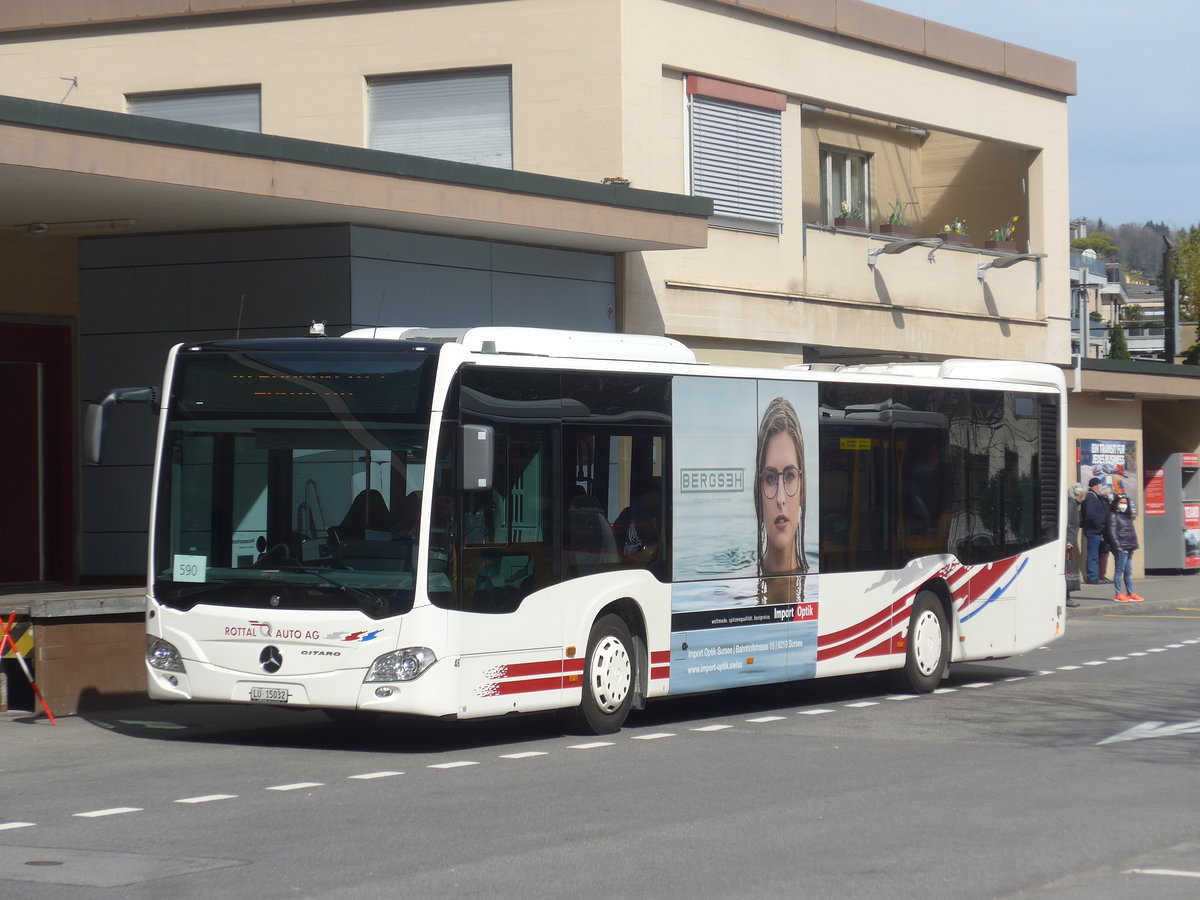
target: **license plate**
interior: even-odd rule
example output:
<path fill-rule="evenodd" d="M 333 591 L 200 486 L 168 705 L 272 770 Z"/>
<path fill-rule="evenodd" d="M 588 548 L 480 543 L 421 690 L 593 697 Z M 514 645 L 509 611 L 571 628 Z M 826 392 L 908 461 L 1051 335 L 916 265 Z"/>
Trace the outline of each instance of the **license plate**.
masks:
<path fill-rule="evenodd" d="M 250 702 L 257 702 L 281 704 L 286 704 L 289 699 L 289 690 L 284 687 L 274 687 L 252 686 L 250 689 Z"/>

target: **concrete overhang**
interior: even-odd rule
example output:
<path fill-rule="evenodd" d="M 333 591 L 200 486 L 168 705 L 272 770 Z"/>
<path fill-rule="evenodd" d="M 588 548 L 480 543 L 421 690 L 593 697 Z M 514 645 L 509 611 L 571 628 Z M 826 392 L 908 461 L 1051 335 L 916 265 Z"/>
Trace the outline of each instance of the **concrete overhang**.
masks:
<path fill-rule="evenodd" d="M 1113 397 L 1147 400 L 1200 400 L 1200 366 L 1168 365 L 1162 362 L 1125 360 L 1086 359 L 1082 366 L 1082 390 L 1089 394 L 1107 394 Z M 1072 391 L 1075 386 L 1076 370 L 1072 367 L 1065 370 L 1067 388 Z"/>
<path fill-rule="evenodd" d="M 30 225 L 96 222 L 93 233 L 112 234 L 107 222 L 133 220 L 127 232 L 150 233 L 340 223 L 602 252 L 705 248 L 712 201 L 705 198 L 636 189 L 365 149 L 156 119 L 0 96 L 0 234 L 31 235 Z M 86 224 L 72 233 L 90 233 Z"/>

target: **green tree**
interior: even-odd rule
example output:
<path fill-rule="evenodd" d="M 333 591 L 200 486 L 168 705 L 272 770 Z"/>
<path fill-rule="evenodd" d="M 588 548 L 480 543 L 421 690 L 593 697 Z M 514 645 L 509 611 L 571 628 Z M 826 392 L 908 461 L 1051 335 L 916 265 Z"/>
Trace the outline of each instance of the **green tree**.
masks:
<path fill-rule="evenodd" d="M 1088 249 L 1094 250 L 1099 257 L 1107 260 L 1111 260 L 1120 253 L 1120 248 L 1114 244 L 1110 235 L 1100 231 L 1095 231 L 1085 237 L 1075 239 L 1071 245 L 1072 249 L 1081 252 Z"/>
<path fill-rule="evenodd" d="M 1119 322 L 1112 326 L 1110 337 L 1110 346 L 1108 358 L 1116 360 L 1130 360 L 1131 356 L 1128 350 L 1124 328 Z"/>
<path fill-rule="evenodd" d="M 1200 227 L 1193 226 L 1186 230 L 1181 230 L 1176 237 L 1176 251 L 1173 255 L 1173 272 L 1167 273 L 1169 278 L 1178 278 L 1180 283 L 1179 315 L 1181 322 L 1197 322 L 1198 304 L 1200 297 Z M 1193 343 L 1183 352 L 1184 364 L 1200 366 L 1200 326 L 1193 330 Z M 1166 298 L 1170 297 L 1171 285 L 1169 281 L 1164 286 Z M 1187 329 L 1181 329 L 1182 343 L 1187 341 Z"/>

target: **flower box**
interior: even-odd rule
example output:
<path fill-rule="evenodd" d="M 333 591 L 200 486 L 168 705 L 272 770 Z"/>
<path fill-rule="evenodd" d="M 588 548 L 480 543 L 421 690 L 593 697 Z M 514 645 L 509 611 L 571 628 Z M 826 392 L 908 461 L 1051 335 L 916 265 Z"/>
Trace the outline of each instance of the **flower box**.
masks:
<path fill-rule="evenodd" d="M 907 225 L 887 223 L 883 223 L 879 227 L 880 234 L 886 234 L 911 237 L 915 234 L 913 226 Z"/>
<path fill-rule="evenodd" d="M 944 232 L 937 236 L 948 243 L 967 246 L 971 246 L 971 238 L 969 234 L 965 234 L 952 232 Z"/>
<path fill-rule="evenodd" d="M 996 250 L 1014 252 L 1018 249 L 1015 241 L 993 240 L 987 240 L 985 243 L 985 249 L 992 250 Z"/>
<path fill-rule="evenodd" d="M 861 218 L 839 217 L 834 217 L 834 226 L 838 228 L 847 228 L 865 230 L 866 224 L 865 220 Z"/>

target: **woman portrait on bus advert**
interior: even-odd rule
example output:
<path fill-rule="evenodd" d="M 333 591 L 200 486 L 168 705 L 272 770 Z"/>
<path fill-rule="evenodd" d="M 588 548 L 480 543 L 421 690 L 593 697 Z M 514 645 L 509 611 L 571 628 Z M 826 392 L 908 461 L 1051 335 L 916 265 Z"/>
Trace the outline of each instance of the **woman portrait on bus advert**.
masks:
<path fill-rule="evenodd" d="M 806 482 L 804 468 L 804 444 L 798 417 L 793 404 L 783 397 L 776 397 L 767 406 L 759 426 L 756 465 L 757 481 L 754 496 L 758 527 L 758 553 L 759 599 L 761 603 L 785 603 L 804 600 L 804 575 L 809 571 L 804 543 L 806 500 Z M 797 576 L 793 578 L 771 578 L 766 576 Z"/>

